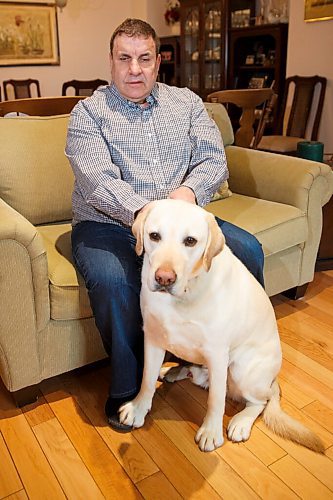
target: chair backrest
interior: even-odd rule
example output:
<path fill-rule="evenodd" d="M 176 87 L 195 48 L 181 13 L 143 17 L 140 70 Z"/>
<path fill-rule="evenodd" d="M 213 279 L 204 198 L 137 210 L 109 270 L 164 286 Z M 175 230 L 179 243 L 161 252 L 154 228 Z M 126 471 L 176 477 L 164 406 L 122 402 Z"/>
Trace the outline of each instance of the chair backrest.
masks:
<path fill-rule="evenodd" d="M 78 80 L 73 80 L 63 83 L 62 90 L 62 95 L 65 96 L 68 88 L 73 87 L 75 91 L 75 95 L 86 96 L 91 96 L 94 91 L 99 87 L 103 85 L 108 85 L 109 83 L 108 81 L 100 79 L 93 80 L 88 80 L 84 81 Z"/>
<path fill-rule="evenodd" d="M 62 97 L 57 97 L 22 99 L 18 99 L 10 101 L 6 101 L 0 102 L 0 116 L 4 116 L 9 113 L 24 114 L 32 116 L 47 116 L 69 114 L 75 105 L 80 100 L 85 98 L 81 96 L 66 96 Z"/>
<path fill-rule="evenodd" d="M 17 80 L 12 79 L 3 81 L 4 93 L 4 97 L 6 101 L 11 96 L 8 92 L 9 88 L 12 87 L 13 94 L 15 99 L 28 98 L 32 98 L 32 89 L 34 88 L 35 92 L 38 97 L 42 97 L 41 96 L 39 81 L 35 79 Z"/>
<path fill-rule="evenodd" d="M 227 90 L 217 91 L 208 95 L 207 100 L 210 102 L 218 102 L 222 104 L 233 104 L 242 110 L 238 125 L 240 125 L 235 134 L 235 145 L 245 147 L 251 147 L 255 141 L 254 123 L 256 118 L 256 108 L 261 105 L 263 110 L 267 103 L 272 96 L 274 92 L 271 88 L 265 88 L 263 89 L 247 89 Z M 260 141 L 256 141 L 257 144 Z"/>
<path fill-rule="evenodd" d="M 320 122 L 323 106 L 327 81 L 326 77 L 314 76 L 296 76 L 287 77 L 285 84 L 285 88 L 281 108 L 278 119 L 278 123 L 277 134 L 282 135 L 283 133 L 286 112 L 290 111 L 289 117 L 287 121 L 286 131 L 285 135 L 295 137 L 305 137 L 309 121 L 310 116 L 314 116 L 312 129 L 309 134 L 312 141 L 317 140 Z M 314 99 L 315 92 L 317 87 L 319 87 L 319 96 L 317 100 L 316 109 L 312 109 L 315 104 Z M 290 105 L 290 96 L 294 86 L 294 94 Z"/>

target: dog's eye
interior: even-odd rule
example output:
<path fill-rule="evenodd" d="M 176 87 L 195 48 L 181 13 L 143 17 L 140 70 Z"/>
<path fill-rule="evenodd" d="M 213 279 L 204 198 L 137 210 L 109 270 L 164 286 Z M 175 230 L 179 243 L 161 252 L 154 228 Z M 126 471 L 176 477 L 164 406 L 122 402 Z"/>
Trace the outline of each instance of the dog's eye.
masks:
<path fill-rule="evenodd" d="M 161 237 L 159 233 L 155 232 L 153 232 L 149 234 L 149 236 L 151 240 L 156 242 L 160 241 Z"/>
<path fill-rule="evenodd" d="M 184 239 L 184 242 L 185 246 L 190 247 L 192 247 L 196 245 L 197 241 L 195 238 L 189 236 Z"/>

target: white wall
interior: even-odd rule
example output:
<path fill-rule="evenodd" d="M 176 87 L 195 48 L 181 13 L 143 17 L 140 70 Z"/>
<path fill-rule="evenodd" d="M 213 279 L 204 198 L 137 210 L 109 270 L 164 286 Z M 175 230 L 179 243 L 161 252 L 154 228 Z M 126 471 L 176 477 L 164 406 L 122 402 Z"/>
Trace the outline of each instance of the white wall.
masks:
<path fill-rule="evenodd" d="M 121 2 L 114 0 L 69 0 L 62 12 L 58 12 L 59 41 L 60 45 L 60 66 L 28 66 L 0 67 L 0 81 L 12 78 L 15 79 L 36 78 L 40 81 L 42 96 L 56 96 L 61 94 L 62 82 L 73 79 L 91 79 L 100 78 L 110 80 L 108 56 L 110 36 L 115 28 L 127 17 L 133 17 L 134 5 L 138 5 L 141 0 L 121 0 Z"/>
<path fill-rule="evenodd" d="M 136 17 L 146 20 L 152 24 L 160 36 L 166 36 L 170 34 L 170 28 L 165 24 L 163 15 L 165 8 L 165 0 L 68 0 L 67 6 L 58 15 L 59 40 L 60 48 L 60 66 L 28 66 L 0 67 L 0 82 L 11 78 L 16 79 L 35 78 L 40 81 L 42 96 L 56 96 L 61 94 L 62 82 L 73 79 L 91 79 L 100 78 L 110 80 L 108 54 L 110 37 L 114 29 L 127 17 Z"/>
<path fill-rule="evenodd" d="M 306 76 L 319 74 L 318 75 L 327 77 L 327 86 L 323 112 L 318 140 L 324 142 L 325 153 L 333 153 L 333 68 L 332 60 L 333 40 L 333 20 L 320 21 L 308 23 L 304 23 L 304 0 L 291 0 L 289 8 L 289 29 L 287 63 L 287 76 L 297 75 Z"/>

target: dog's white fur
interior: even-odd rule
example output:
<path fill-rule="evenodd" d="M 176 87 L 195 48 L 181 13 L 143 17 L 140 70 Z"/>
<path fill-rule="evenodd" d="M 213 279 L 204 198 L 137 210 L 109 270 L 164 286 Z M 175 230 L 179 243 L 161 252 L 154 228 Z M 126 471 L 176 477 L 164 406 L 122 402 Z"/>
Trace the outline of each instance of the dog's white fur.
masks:
<path fill-rule="evenodd" d="M 145 352 L 144 373 L 140 392 L 134 400 L 122 406 L 119 414 L 120 422 L 140 428 L 151 406 L 156 384 L 166 350 L 195 365 L 171 369 L 165 380 L 174 381 L 190 376 L 194 382 L 209 389 L 207 413 L 195 439 L 202 451 L 212 451 L 223 444 L 223 429 L 222 425 L 226 394 L 237 401 L 245 401 L 246 407 L 231 419 L 227 432 L 228 438 L 236 442 L 248 440 L 255 419 L 263 412 L 265 424 L 278 434 L 319 452 L 323 452 L 323 445 L 317 436 L 282 411 L 279 402 L 279 388 L 276 380 L 281 364 L 281 347 L 273 308 L 264 290 L 242 263 L 235 257 L 225 243 L 223 235 L 212 215 L 194 204 L 176 200 L 164 200 L 155 202 L 138 216 L 133 226 L 133 232 L 137 239 L 136 251 L 139 255 L 145 250 L 142 274 L 141 306 L 144 324 Z"/>

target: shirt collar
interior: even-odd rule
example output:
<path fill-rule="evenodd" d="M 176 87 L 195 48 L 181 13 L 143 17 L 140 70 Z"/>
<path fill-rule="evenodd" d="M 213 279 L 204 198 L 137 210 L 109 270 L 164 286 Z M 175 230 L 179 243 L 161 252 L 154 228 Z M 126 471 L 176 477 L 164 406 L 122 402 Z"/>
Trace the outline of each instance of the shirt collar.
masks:
<path fill-rule="evenodd" d="M 116 86 L 112 83 L 111 82 L 110 89 L 113 95 L 117 97 L 124 105 L 128 105 L 129 107 L 134 108 L 142 109 L 139 104 L 136 103 L 128 100 L 121 95 L 118 90 Z M 158 84 L 156 82 L 150 94 L 147 96 L 146 101 L 148 102 L 149 106 L 143 109 L 148 109 L 157 103 L 159 92 Z"/>

